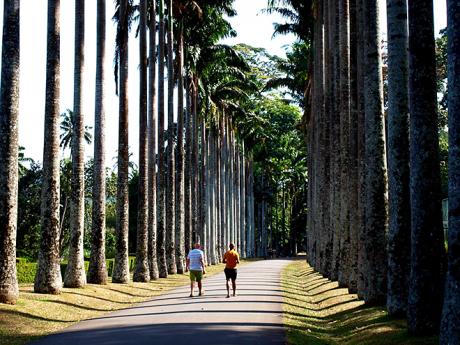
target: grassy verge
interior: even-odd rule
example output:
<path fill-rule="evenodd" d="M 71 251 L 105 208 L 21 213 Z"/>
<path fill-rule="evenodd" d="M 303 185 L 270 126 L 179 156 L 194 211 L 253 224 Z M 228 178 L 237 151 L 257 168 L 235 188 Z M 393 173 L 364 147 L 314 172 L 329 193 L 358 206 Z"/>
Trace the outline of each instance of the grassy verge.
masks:
<path fill-rule="evenodd" d="M 0 345 L 22 345 L 42 336 L 58 331 L 82 320 L 96 317 L 108 312 L 125 308 L 137 303 L 147 300 L 154 296 L 160 295 L 177 287 L 186 285 L 189 281 L 189 273 L 181 275 L 171 275 L 167 278 L 148 283 L 110 284 L 104 286 L 89 284 L 83 289 L 70 289 L 64 288 L 60 295 L 47 295 L 33 293 L 33 284 L 20 284 L 20 297 L 16 305 L 0 305 Z M 207 267 L 205 277 L 221 272 L 224 266 L 222 263 L 214 266 Z"/>
<path fill-rule="evenodd" d="M 326 344 L 367 345 L 375 345 L 379 344 L 386 345 L 400 344 L 409 345 L 430 345 L 438 344 L 438 337 L 414 337 L 409 335 L 406 329 L 406 321 L 390 319 L 384 307 L 368 307 L 353 294 L 349 294 L 347 289 L 339 288 L 337 283 L 329 281 L 316 272 L 303 260 L 298 260 L 287 266 L 283 271 L 281 284 L 284 291 L 284 323 L 287 331 L 288 343 L 295 345 L 305 344 L 314 345 Z"/>

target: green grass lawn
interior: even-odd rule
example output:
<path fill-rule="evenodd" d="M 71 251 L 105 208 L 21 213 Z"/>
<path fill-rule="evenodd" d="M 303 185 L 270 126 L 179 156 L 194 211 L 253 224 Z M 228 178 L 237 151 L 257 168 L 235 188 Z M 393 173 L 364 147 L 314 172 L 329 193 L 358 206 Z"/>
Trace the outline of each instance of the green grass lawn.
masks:
<path fill-rule="evenodd" d="M 111 311 L 118 310 L 149 299 L 154 296 L 160 295 L 177 287 L 186 285 L 189 281 L 189 273 L 181 275 L 171 275 L 167 278 L 148 283 L 110 284 L 104 286 L 89 284 L 85 287 L 80 289 L 73 289 L 63 288 L 61 295 L 53 295 L 37 294 L 33 292 L 33 284 L 20 284 L 20 297 L 16 305 L 0 305 L 0 345 L 20 345 L 25 344 L 37 338 L 60 330 L 82 320 L 96 317 Z M 223 271 L 224 264 L 206 267 L 207 273 L 204 278 Z"/>
<path fill-rule="evenodd" d="M 348 289 L 340 288 L 336 282 L 332 282 L 317 273 L 303 260 L 298 260 L 287 266 L 282 273 L 282 286 L 284 293 L 284 322 L 287 332 L 289 344 L 298 345 L 302 344 L 315 345 L 332 344 L 361 345 L 391 345 L 395 344 L 416 345 L 425 345 L 438 344 L 438 337 L 414 337 L 409 335 L 406 329 L 406 321 L 401 319 L 397 320 L 389 318 L 384 307 L 368 307 L 353 294 L 348 294 Z"/>

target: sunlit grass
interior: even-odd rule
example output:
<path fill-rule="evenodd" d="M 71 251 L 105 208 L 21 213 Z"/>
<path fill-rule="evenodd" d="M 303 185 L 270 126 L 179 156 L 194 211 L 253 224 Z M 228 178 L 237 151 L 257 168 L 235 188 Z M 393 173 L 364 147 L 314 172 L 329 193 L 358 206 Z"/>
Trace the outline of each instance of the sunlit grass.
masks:
<path fill-rule="evenodd" d="M 298 345 L 303 344 L 316 345 L 323 344 L 366 345 L 391 345 L 395 344 L 416 345 L 425 345 L 438 344 L 438 337 L 413 337 L 408 334 L 405 320 L 394 320 L 389 318 L 384 307 L 366 307 L 362 301 L 358 300 L 357 295 L 348 293 L 348 289 L 340 288 L 336 282 L 331 282 L 317 273 L 303 260 L 298 260 L 287 266 L 282 273 L 282 287 L 284 291 L 284 322 L 287 332 L 289 344 Z"/>
<path fill-rule="evenodd" d="M 64 288 L 60 295 L 49 295 L 33 293 L 33 284 L 20 285 L 20 297 L 16 305 L 0 305 L 0 345 L 20 345 L 25 344 L 36 338 L 58 331 L 82 320 L 97 317 L 108 312 L 128 307 L 136 303 L 142 302 L 178 287 L 186 285 L 189 281 L 189 273 L 181 275 L 171 275 L 167 278 L 148 283 L 110 284 L 104 286 L 89 284 L 84 288 L 78 289 L 72 289 Z M 223 271 L 224 264 L 206 267 L 207 273 L 204 278 Z"/>

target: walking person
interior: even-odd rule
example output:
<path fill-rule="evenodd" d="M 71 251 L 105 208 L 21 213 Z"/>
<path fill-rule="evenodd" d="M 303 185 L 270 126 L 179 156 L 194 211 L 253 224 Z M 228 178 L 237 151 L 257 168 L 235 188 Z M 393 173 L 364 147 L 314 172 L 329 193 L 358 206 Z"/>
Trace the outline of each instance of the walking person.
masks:
<path fill-rule="evenodd" d="M 201 296 L 203 292 L 202 289 L 202 279 L 204 274 L 206 274 L 205 267 L 204 258 L 204 254 L 199 243 L 196 243 L 193 250 L 190 251 L 187 257 L 186 262 L 186 271 L 190 271 L 190 282 L 191 280 L 190 289 L 190 297 L 193 297 L 194 282 L 196 281 L 198 285 L 199 292 L 199 296 Z"/>
<path fill-rule="evenodd" d="M 236 296 L 236 286 L 237 270 L 237 266 L 239 263 L 239 255 L 235 249 L 234 243 L 230 243 L 229 247 L 229 251 L 224 254 L 223 261 L 226 265 L 224 271 L 226 278 L 226 282 L 227 296 L 225 296 L 229 299 L 230 295 L 229 281 L 231 278 L 233 291 L 233 296 Z"/>

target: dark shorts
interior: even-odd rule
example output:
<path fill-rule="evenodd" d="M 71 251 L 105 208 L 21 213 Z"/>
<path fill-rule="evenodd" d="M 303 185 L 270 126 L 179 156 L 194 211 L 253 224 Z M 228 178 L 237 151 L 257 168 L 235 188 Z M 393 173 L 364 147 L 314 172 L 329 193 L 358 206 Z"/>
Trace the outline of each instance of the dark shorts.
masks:
<path fill-rule="evenodd" d="M 224 271 L 226 278 L 226 280 L 236 280 L 237 276 L 237 269 L 235 269 L 225 268 Z"/>

